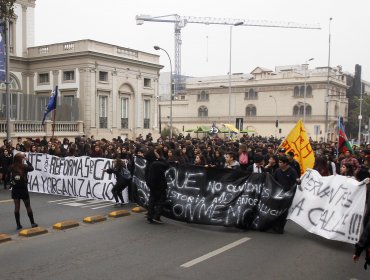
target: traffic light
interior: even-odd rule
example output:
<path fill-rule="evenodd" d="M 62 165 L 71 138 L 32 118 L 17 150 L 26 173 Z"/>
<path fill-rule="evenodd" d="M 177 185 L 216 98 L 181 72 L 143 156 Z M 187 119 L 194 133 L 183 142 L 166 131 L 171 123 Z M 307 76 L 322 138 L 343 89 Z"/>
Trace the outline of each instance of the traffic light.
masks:
<path fill-rule="evenodd" d="M 279 125 L 279 121 L 277 120 L 276 120 L 275 125 L 276 129 Z"/>

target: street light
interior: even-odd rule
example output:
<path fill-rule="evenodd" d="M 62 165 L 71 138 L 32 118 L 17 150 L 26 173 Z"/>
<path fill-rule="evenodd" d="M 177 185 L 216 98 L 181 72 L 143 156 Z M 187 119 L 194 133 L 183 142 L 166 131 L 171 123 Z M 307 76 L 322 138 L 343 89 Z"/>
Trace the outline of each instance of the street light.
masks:
<path fill-rule="evenodd" d="M 328 53 L 327 80 L 326 96 L 325 100 L 326 104 L 325 123 L 325 142 L 327 142 L 328 138 L 328 124 L 329 98 L 329 90 L 330 66 L 330 62 L 331 44 L 331 22 L 333 18 L 331 16 L 329 19 L 329 42 Z"/>
<path fill-rule="evenodd" d="M 360 78 L 360 100 L 359 98 L 360 104 L 359 114 L 358 118 L 359 122 L 358 141 L 358 145 L 359 147 L 361 143 L 360 139 L 361 141 L 361 131 L 362 115 L 362 105 L 363 97 L 362 82 Z"/>
<path fill-rule="evenodd" d="M 165 52 L 166 53 L 170 63 L 170 138 L 172 141 L 172 101 L 173 97 L 172 88 L 172 62 L 170 57 L 167 51 L 164 49 L 156 45 L 154 48 L 156 50 L 161 50 Z"/>
<path fill-rule="evenodd" d="M 303 122 L 305 125 L 306 111 L 306 96 L 307 84 L 306 86 L 307 82 L 307 69 L 309 64 L 307 63 L 310 61 L 314 60 L 314 58 L 309 58 L 311 59 L 306 60 L 305 67 L 305 73 L 304 90 L 304 107 L 303 118 Z"/>
<path fill-rule="evenodd" d="M 228 90 L 229 96 L 229 110 L 228 114 L 229 120 L 229 124 L 231 124 L 231 79 L 232 71 L 231 73 L 232 57 L 232 30 L 233 26 L 239 26 L 244 24 L 244 22 L 242 21 L 240 22 L 238 22 L 230 26 L 230 38 L 229 63 L 229 86 Z"/>
<path fill-rule="evenodd" d="M 276 122 L 275 129 L 275 136 L 277 139 L 277 132 L 276 132 L 278 128 L 279 124 L 277 109 L 277 102 L 275 97 L 271 95 L 269 97 L 274 99 L 275 105 L 275 118 Z"/>

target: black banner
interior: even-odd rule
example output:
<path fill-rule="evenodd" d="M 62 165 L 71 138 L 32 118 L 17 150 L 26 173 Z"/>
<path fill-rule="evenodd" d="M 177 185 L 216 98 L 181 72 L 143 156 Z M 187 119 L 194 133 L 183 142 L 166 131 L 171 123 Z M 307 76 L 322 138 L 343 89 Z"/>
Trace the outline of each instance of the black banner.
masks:
<path fill-rule="evenodd" d="M 268 174 L 249 174 L 242 171 L 227 169 L 208 168 L 189 165 L 178 165 L 172 164 L 166 175 L 168 188 L 166 201 L 164 209 L 164 216 L 186 222 L 214 225 L 232 226 L 263 231 L 279 223 L 279 217 L 287 212 L 291 204 L 294 195 L 293 191 L 285 192 L 282 187 Z M 145 182 L 145 159 L 135 158 L 135 164 L 134 181 L 136 189 L 136 202 L 146 208 L 149 198 L 149 190 Z"/>

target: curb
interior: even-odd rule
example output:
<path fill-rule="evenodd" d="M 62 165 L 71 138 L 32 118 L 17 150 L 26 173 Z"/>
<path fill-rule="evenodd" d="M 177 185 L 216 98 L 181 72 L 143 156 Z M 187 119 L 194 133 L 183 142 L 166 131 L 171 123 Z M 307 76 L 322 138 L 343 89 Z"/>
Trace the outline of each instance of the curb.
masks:
<path fill-rule="evenodd" d="M 30 237 L 43 234 L 48 233 L 48 230 L 41 227 L 34 227 L 36 228 L 25 229 L 20 231 L 18 235 L 21 236 L 26 237 Z"/>
<path fill-rule="evenodd" d="M 140 213 L 148 211 L 144 208 L 140 206 L 136 207 L 135 207 L 130 210 L 135 213 Z"/>
<path fill-rule="evenodd" d="M 114 211 L 109 213 L 109 217 L 116 218 L 130 215 L 131 213 L 129 211 L 125 210 L 116 210 L 118 211 Z"/>
<path fill-rule="evenodd" d="M 9 235 L 5 234 L 0 234 L 0 243 L 5 243 L 3 242 L 11 241 L 11 237 Z"/>
<path fill-rule="evenodd" d="M 85 217 L 83 220 L 84 223 L 91 223 L 89 224 L 100 222 L 107 220 L 107 218 L 101 215 L 97 215 L 93 216 Z"/>
<path fill-rule="evenodd" d="M 71 220 L 66 220 L 68 221 L 63 221 L 55 224 L 53 225 L 53 229 L 58 230 L 63 230 L 76 227 L 79 226 L 79 223 L 75 221 Z"/>

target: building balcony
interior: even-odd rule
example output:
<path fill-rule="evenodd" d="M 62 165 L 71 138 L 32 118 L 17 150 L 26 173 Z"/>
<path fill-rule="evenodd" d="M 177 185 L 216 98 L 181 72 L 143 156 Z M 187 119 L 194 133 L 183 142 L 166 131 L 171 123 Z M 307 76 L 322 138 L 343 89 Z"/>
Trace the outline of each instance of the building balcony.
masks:
<path fill-rule="evenodd" d="M 52 121 L 46 121 L 44 126 L 40 122 L 36 123 L 33 121 L 13 121 L 13 119 L 10 123 L 10 130 L 11 138 L 14 139 L 18 137 L 22 137 L 41 138 L 45 136 L 50 138 L 52 135 Z M 55 122 L 54 136 L 58 138 L 73 138 L 84 134 L 83 121 L 77 121 L 75 122 Z M 4 120 L 0 120 L 0 139 L 4 139 L 7 138 L 7 122 Z"/>
<path fill-rule="evenodd" d="M 91 52 L 102 53 L 108 55 L 130 59 L 148 63 L 156 64 L 160 63 L 157 55 L 146 53 L 131 49 L 109 44 L 91 40 L 81 40 L 77 41 L 74 41 L 41 46 L 33 47 L 28 48 L 28 58 L 39 58 L 49 56 L 61 55 L 70 54 L 76 54 L 86 52 Z"/>

